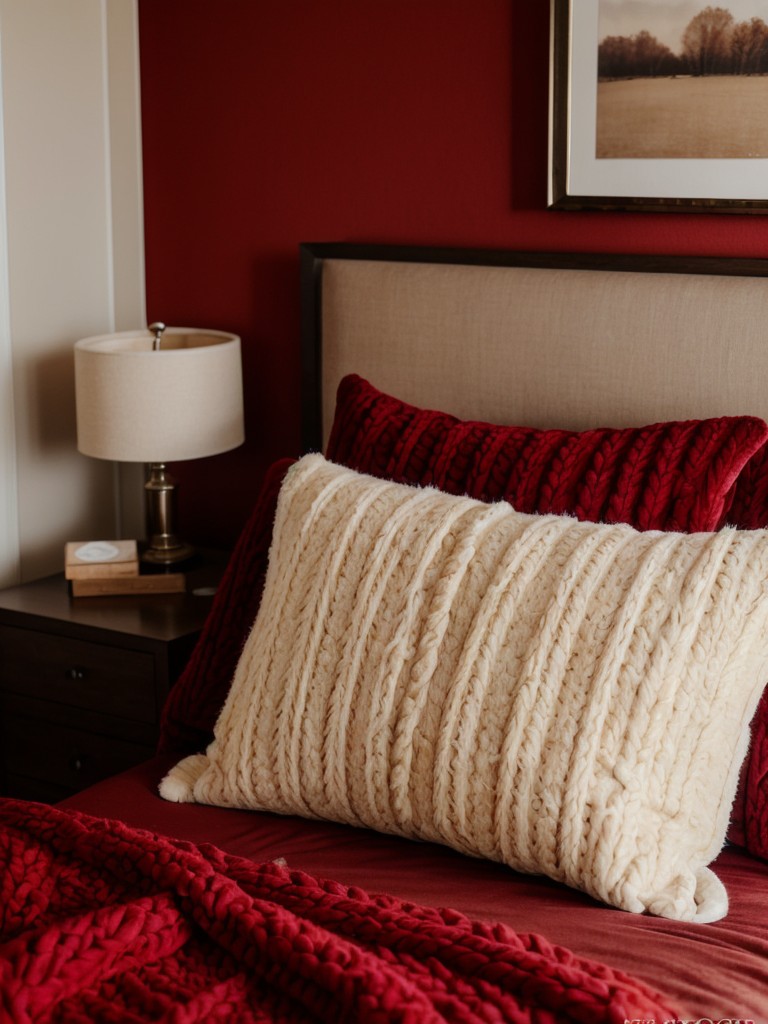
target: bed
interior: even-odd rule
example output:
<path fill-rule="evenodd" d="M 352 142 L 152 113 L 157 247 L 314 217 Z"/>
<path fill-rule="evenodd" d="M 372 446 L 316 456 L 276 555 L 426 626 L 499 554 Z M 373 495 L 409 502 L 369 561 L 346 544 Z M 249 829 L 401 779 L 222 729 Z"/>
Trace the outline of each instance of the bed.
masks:
<path fill-rule="evenodd" d="M 4 1019 L 335 1020 L 768 1020 L 768 700 L 761 697 L 768 660 L 766 591 L 768 500 L 768 350 L 764 336 L 767 264 L 762 261 L 496 252 L 317 244 L 302 246 L 303 432 L 306 456 L 273 465 L 228 568 L 197 649 L 165 708 L 157 758 L 50 808 L 2 800 L 0 1015 Z M 658 681 L 608 679 L 608 655 L 624 668 L 655 629 L 665 650 L 649 671 Z M 413 678 L 402 702 L 379 676 L 359 695 L 355 674 L 397 656 Z M 499 687 L 499 662 L 524 674 L 528 703 L 499 718 L 510 691 Z M 427 521 L 443 562 L 435 570 L 419 545 Z M 574 690 L 547 693 L 550 662 Z M 340 665 L 349 680 L 345 691 L 325 678 Z M 512 817 L 528 838 L 506 846 Z M 679 674 L 692 682 L 684 692 L 668 689 Z M 532 622 L 515 649 L 506 636 Z M 527 604 L 514 604 L 525 572 Z M 549 630 L 554 639 L 543 653 L 537 638 Z M 573 782 L 588 763 L 592 781 Z M 525 718 L 517 748 L 508 739 Z"/>

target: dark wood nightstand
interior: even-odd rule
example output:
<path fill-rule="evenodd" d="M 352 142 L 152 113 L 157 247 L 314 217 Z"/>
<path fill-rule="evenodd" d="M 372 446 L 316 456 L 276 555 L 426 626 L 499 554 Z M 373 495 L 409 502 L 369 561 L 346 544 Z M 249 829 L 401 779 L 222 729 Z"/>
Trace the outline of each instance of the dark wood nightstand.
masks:
<path fill-rule="evenodd" d="M 160 712 L 167 693 L 187 661 L 211 605 L 212 592 L 225 567 L 225 555 L 207 555 L 189 573 L 186 594 L 72 598 L 63 574 L 0 591 L 0 790 L 3 794 L 53 802 L 152 756 L 158 733 Z"/>

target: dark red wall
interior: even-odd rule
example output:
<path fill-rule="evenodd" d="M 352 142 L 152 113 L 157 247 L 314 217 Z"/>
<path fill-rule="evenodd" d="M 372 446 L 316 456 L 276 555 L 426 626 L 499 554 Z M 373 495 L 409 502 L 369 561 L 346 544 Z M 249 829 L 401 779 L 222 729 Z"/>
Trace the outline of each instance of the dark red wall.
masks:
<path fill-rule="evenodd" d="M 216 0 L 139 0 L 145 194 L 148 317 L 174 324 L 234 330 L 243 337 L 248 439 L 244 447 L 228 455 L 174 467 L 181 484 L 180 521 L 187 536 L 200 542 L 231 543 L 243 521 L 268 461 L 299 448 L 298 246 L 301 241 L 374 241 L 537 249 L 768 256 L 768 217 L 727 215 L 569 213 L 546 211 L 549 2 L 545 0 Z"/>

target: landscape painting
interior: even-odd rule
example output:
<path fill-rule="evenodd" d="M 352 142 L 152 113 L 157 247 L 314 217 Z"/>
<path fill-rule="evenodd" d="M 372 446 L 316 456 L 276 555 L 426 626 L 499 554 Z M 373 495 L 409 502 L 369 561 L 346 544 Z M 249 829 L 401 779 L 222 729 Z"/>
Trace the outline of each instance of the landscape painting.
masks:
<path fill-rule="evenodd" d="M 768 213 L 768 0 L 723 0 L 718 5 L 695 0 L 551 0 L 553 21 L 551 67 L 549 207 L 554 208 L 586 208 Z"/>
<path fill-rule="evenodd" d="M 768 158 L 768 0 L 730 0 L 722 5 L 703 5 L 695 0 L 599 0 L 599 24 L 596 156 L 600 158 Z"/>

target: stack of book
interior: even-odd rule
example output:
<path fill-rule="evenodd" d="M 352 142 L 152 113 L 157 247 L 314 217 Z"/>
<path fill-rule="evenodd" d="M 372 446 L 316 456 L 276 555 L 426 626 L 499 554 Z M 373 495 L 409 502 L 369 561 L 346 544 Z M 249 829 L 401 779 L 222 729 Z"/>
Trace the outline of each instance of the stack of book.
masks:
<path fill-rule="evenodd" d="M 71 594 L 76 597 L 184 592 L 186 584 L 184 573 L 172 572 L 141 572 L 136 540 L 113 540 L 109 541 L 70 542 L 65 545 L 65 576 L 70 582 Z"/>

